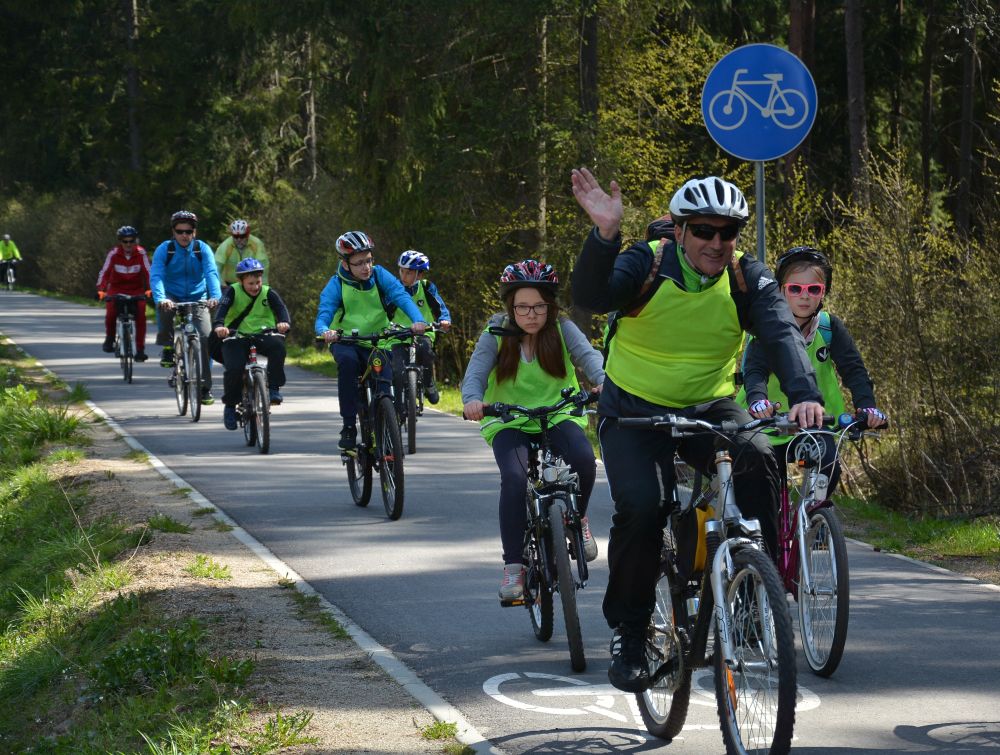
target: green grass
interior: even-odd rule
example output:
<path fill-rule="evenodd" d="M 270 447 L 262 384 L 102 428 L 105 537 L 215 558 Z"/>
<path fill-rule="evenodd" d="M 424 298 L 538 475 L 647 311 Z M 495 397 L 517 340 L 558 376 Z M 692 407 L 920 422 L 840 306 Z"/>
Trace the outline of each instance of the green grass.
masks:
<path fill-rule="evenodd" d="M 297 607 L 297 614 L 300 618 L 308 620 L 324 629 L 333 636 L 339 639 L 348 639 L 349 635 L 345 628 L 335 619 L 321 608 L 319 595 L 304 595 L 295 589 L 290 594 Z M 294 583 L 279 580 L 279 586 L 284 588 L 291 587 Z"/>
<path fill-rule="evenodd" d="M 189 493 L 193 492 L 193 489 L 189 487 L 183 487 L 179 488 L 176 488 L 170 491 L 170 495 L 179 496 L 185 496 Z"/>
<path fill-rule="evenodd" d="M 337 377 L 336 363 L 327 348 L 318 349 L 312 346 L 301 346 L 290 343 L 287 348 L 286 364 L 290 364 L 331 377 Z"/>
<path fill-rule="evenodd" d="M 148 525 L 152 528 L 160 531 L 183 534 L 188 534 L 192 531 L 191 527 L 180 522 L 168 515 L 162 514 L 156 514 L 148 519 Z"/>
<path fill-rule="evenodd" d="M 215 519 L 209 528 L 219 532 L 227 532 L 232 531 L 234 527 L 221 520 Z"/>
<path fill-rule="evenodd" d="M 85 454 L 77 448 L 62 448 L 54 451 L 45 458 L 46 463 L 50 464 L 59 463 L 67 463 L 72 464 L 80 462 L 85 458 Z"/>
<path fill-rule="evenodd" d="M 74 385 L 70 390 L 67 399 L 71 403 L 83 403 L 91 398 L 88 387 L 83 383 L 78 381 Z"/>
<path fill-rule="evenodd" d="M 983 558 L 1000 563 L 1000 519 L 988 517 L 975 520 L 920 518 L 893 512 L 875 504 L 846 496 L 837 496 L 837 503 L 850 535 L 861 539 L 884 551 L 896 552 L 922 559 L 947 558 Z"/>
<path fill-rule="evenodd" d="M 141 463 L 149 463 L 150 455 L 144 451 L 136 449 L 132 449 L 124 455 L 125 459 Z"/>
<path fill-rule="evenodd" d="M 202 508 L 195 509 L 192 513 L 193 516 L 198 517 L 204 516 L 208 514 L 214 513 L 217 509 L 214 507 L 200 507 Z"/>
<path fill-rule="evenodd" d="M 203 554 L 198 554 L 190 565 L 184 568 L 184 571 L 192 576 L 202 578 L 221 580 L 231 579 L 231 573 L 229 567 L 218 563 L 209 557 Z"/>
<path fill-rule="evenodd" d="M 424 739 L 435 740 L 453 738 L 457 733 L 457 724 L 450 722 L 436 721 L 431 724 L 422 728 L 421 735 Z"/>

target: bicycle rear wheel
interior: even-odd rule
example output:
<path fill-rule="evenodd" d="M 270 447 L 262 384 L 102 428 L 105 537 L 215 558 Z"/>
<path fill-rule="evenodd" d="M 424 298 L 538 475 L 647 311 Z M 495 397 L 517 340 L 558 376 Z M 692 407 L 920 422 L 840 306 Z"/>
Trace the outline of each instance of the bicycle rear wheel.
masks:
<path fill-rule="evenodd" d="M 172 378 L 178 412 L 179 416 L 183 416 L 187 413 L 188 403 L 187 378 L 187 372 L 185 368 L 185 363 L 182 338 L 178 337 L 174 343 L 174 365 L 172 373 Z"/>
<path fill-rule="evenodd" d="M 270 402 L 267 387 L 266 376 L 262 369 L 254 381 L 254 394 L 252 398 L 253 403 L 254 421 L 256 428 L 256 442 L 261 454 L 268 454 L 270 439 L 269 432 L 269 410 Z"/>
<path fill-rule="evenodd" d="M 839 665 L 845 647 L 849 616 L 849 571 L 846 545 L 841 525 L 834 511 L 828 507 L 812 511 L 806 531 L 805 551 L 808 561 L 811 585 L 804 584 L 804 576 L 800 565 L 798 580 L 798 605 L 801 641 L 808 665 L 819 676 L 830 677 Z"/>
<path fill-rule="evenodd" d="M 417 377 L 414 371 L 408 370 L 406 373 L 406 383 L 404 400 L 406 417 L 405 418 L 407 449 L 407 453 L 412 454 L 416 452 L 417 395 Z"/>
<path fill-rule="evenodd" d="M 570 561 L 565 523 L 566 503 L 558 500 L 551 503 L 548 510 L 549 526 L 558 587 L 560 595 L 570 652 L 571 668 L 578 673 L 587 669 L 576 599 L 576 585 Z"/>
<path fill-rule="evenodd" d="M 403 512 L 404 495 L 403 451 L 398 422 L 392 400 L 387 396 L 382 396 L 377 399 L 375 408 L 376 448 L 384 507 L 387 515 L 391 520 L 398 520 Z"/>
<path fill-rule="evenodd" d="M 537 528 L 530 533 L 525 550 L 524 566 L 526 570 L 524 591 L 526 604 L 534 633 L 538 641 L 547 642 L 553 634 L 553 594 L 547 581 L 545 569 L 543 565 L 544 550 L 539 539 L 541 532 Z"/>
<path fill-rule="evenodd" d="M 199 339 L 196 337 L 189 340 L 187 344 L 185 358 L 187 373 L 187 382 L 188 400 L 190 407 L 191 421 L 199 422 L 201 414 L 202 368 L 201 351 Z"/>
<path fill-rule="evenodd" d="M 645 728 L 651 735 L 670 741 L 681 732 L 688 712 L 691 690 L 692 669 L 683 665 L 682 648 L 676 626 L 672 597 L 670 570 L 664 565 L 656 584 L 656 601 L 647 636 L 645 654 L 650 677 L 653 681 L 648 689 L 635 696 Z M 671 668 L 664 668 L 669 663 Z"/>
<path fill-rule="evenodd" d="M 789 753 L 794 724 L 797 688 L 793 630 L 784 589 L 773 563 L 763 552 L 746 546 L 732 551 L 733 575 L 732 579 L 722 576 L 727 603 L 732 615 L 729 638 L 733 651 L 732 667 L 723 660 L 721 629 L 717 621 L 714 658 L 714 677 L 719 718 L 727 753 L 734 755 L 749 753 Z"/>

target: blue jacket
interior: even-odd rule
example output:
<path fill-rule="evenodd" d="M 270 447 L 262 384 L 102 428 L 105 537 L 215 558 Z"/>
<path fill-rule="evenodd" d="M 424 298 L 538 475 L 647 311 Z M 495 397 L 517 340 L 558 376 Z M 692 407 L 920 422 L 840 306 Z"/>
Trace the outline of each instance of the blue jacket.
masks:
<path fill-rule="evenodd" d="M 451 318 L 450 313 L 443 299 L 439 293 L 434 283 L 430 281 L 425 281 L 427 294 L 436 300 L 440 308 L 439 321 L 444 321 L 451 322 Z M 412 286 L 404 286 L 404 289 L 412 298 L 417 292 L 420 282 L 419 280 Z"/>
<path fill-rule="evenodd" d="M 369 290 L 378 283 L 386 304 L 393 304 L 406 313 L 413 322 L 425 322 L 419 309 L 398 279 L 382 266 L 374 265 L 373 274 L 367 281 L 357 281 L 344 266 L 340 265 L 338 273 L 331 278 L 320 294 L 319 306 L 314 326 L 316 335 L 321 335 L 326 332 L 343 300 L 342 287 L 345 283 L 361 290 Z"/>
<path fill-rule="evenodd" d="M 186 248 L 174 240 L 175 250 L 168 263 L 168 246 L 172 240 L 163 241 L 154 251 L 150 272 L 150 285 L 154 301 L 158 303 L 165 298 L 175 301 L 198 301 L 206 299 L 221 299 L 221 287 L 212 248 L 204 242 L 196 239 Z M 200 264 L 194 252 L 193 244 L 199 244 L 201 251 Z"/>

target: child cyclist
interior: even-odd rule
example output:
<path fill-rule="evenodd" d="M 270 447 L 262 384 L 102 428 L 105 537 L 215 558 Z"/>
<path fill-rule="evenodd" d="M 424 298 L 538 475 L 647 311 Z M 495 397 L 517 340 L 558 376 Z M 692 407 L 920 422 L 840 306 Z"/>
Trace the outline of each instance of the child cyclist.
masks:
<path fill-rule="evenodd" d="M 267 372 L 270 403 L 279 405 L 283 399 L 278 389 L 285 384 L 284 362 L 287 350 L 282 336 L 260 332 L 265 329 L 272 329 L 283 335 L 290 330 L 290 317 L 286 306 L 276 291 L 263 284 L 264 265 L 258 260 L 248 256 L 235 266 L 235 283 L 224 291 L 214 318 L 214 331 L 217 338 L 224 339 L 234 333 L 256 336 L 253 341 L 260 353 L 267 357 Z M 225 368 L 224 374 L 223 417 L 225 428 L 234 431 L 237 427 L 236 405 L 240 402 L 242 390 L 242 376 L 251 345 L 249 338 L 222 342 L 222 355 Z"/>
<path fill-rule="evenodd" d="M 339 344 L 338 330 L 350 331 L 356 329 L 360 335 L 370 335 L 388 327 L 390 320 L 387 309 L 395 306 L 409 317 L 414 332 L 421 336 L 427 328 L 421 312 L 398 280 L 386 269 L 373 263 L 374 244 L 365 232 L 350 231 L 337 238 L 336 247 L 340 260 L 337 272 L 329 281 L 321 293 L 318 310 L 314 326 L 315 334 L 327 343 L 338 367 L 338 397 L 343 424 L 339 444 L 341 450 L 355 448 L 357 433 L 357 380 L 368 360 L 369 348 L 358 345 Z M 390 386 L 392 378 L 391 364 L 385 364 L 380 378 Z"/>
<path fill-rule="evenodd" d="M 450 330 L 451 317 L 447 307 L 433 282 L 423 279 L 430 267 L 429 257 L 419 252 L 408 249 L 401 254 L 398 261 L 399 279 L 427 322 L 438 322 L 443 332 Z M 415 338 L 417 363 L 422 365 L 424 393 L 431 405 L 439 402 L 439 394 L 434 379 L 434 366 L 435 354 L 433 349 L 436 333 L 432 332 Z M 392 349 L 396 396 L 402 397 L 403 366 L 408 357 L 408 343 L 395 343 Z M 393 314 L 394 321 L 405 328 L 412 323 L 403 312 Z"/>
<path fill-rule="evenodd" d="M 96 286 L 99 298 L 106 298 L 105 337 L 102 348 L 107 354 L 114 351 L 115 330 L 119 304 L 112 297 L 117 294 L 137 296 L 146 293 L 150 287 L 150 262 L 145 249 L 138 242 L 138 231 L 134 227 L 125 225 L 117 229 L 118 244 L 109 251 L 98 276 Z M 146 303 L 137 304 L 123 304 L 132 307 L 135 318 L 136 361 L 144 362 L 148 359 L 145 352 L 146 322 Z"/>
<path fill-rule="evenodd" d="M 886 416 L 877 408 L 871 380 L 858 350 L 843 321 L 822 309 L 824 297 L 832 288 L 832 267 L 826 256 L 816 248 L 797 245 L 778 258 L 775 272 L 781 289 L 806 342 L 807 352 L 815 370 L 826 413 L 836 417 L 846 410 L 837 375 L 851 393 L 854 406 L 866 414 L 868 428 L 886 424 Z M 770 372 L 763 350 L 752 339 L 747 346 L 744 357 L 744 389 L 737 398 L 757 418 L 772 416 L 777 407 L 788 407 L 788 402 L 775 375 Z M 827 436 L 817 436 L 822 444 L 822 459 L 817 460 L 829 479 L 828 496 L 832 494 L 840 473 L 839 465 L 835 465 L 836 449 Z M 793 459 L 797 447 L 808 436 L 795 436 L 787 452 Z M 789 437 L 772 435 L 772 444 L 779 446 L 789 442 Z"/>
<path fill-rule="evenodd" d="M 492 317 L 488 326 L 500 326 L 509 332 L 502 336 L 491 335 L 488 327 L 480 338 L 471 357 L 461 386 L 465 417 L 481 422 L 481 433 L 493 450 L 501 475 L 499 511 L 504 570 L 499 596 L 504 601 L 522 598 L 525 579 L 522 550 L 527 517 L 524 501 L 530 440 L 541 431 L 536 421 L 520 417 L 507 424 L 496 418 L 484 418 L 484 403 L 501 402 L 533 407 L 557 404 L 565 387 L 579 388 L 574 365 L 579 367 L 598 392 L 603 382 L 602 356 L 570 320 L 561 316 L 555 297 L 559 279 L 550 265 L 530 259 L 507 266 L 500 277 L 500 291 L 507 313 Z M 591 444 L 583 431 L 587 419 L 564 414 L 553 417 L 550 433 L 554 446 L 580 477 L 579 509 L 582 516 L 585 559 L 590 562 L 597 557 L 597 546 L 589 527 L 586 511 L 596 476 L 596 462 Z"/>

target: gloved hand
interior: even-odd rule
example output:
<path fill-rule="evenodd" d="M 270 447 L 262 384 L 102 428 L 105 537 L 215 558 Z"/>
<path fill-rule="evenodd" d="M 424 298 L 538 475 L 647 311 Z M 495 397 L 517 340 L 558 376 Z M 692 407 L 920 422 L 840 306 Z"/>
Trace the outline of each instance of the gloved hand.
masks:
<path fill-rule="evenodd" d="M 753 402 L 748 409 L 749 413 L 755 418 L 764 418 L 771 417 L 774 413 L 776 406 L 766 399 L 762 399 Z"/>
<path fill-rule="evenodd" d="M 859 409 L 860 412 L 864 412 L 867 416 L 867 426 L 870 428 L 876 428 L 885 425 L 887 422 L 887 418 L 885 414 L 877 408 L 871 407 L 865 407 Z"/>
<path fill-rule="evenodd" d="M 102 291 L 97 291 L 95 298 L 96 300 L 101 301 L 106 297 L 106 292 Z"/>

